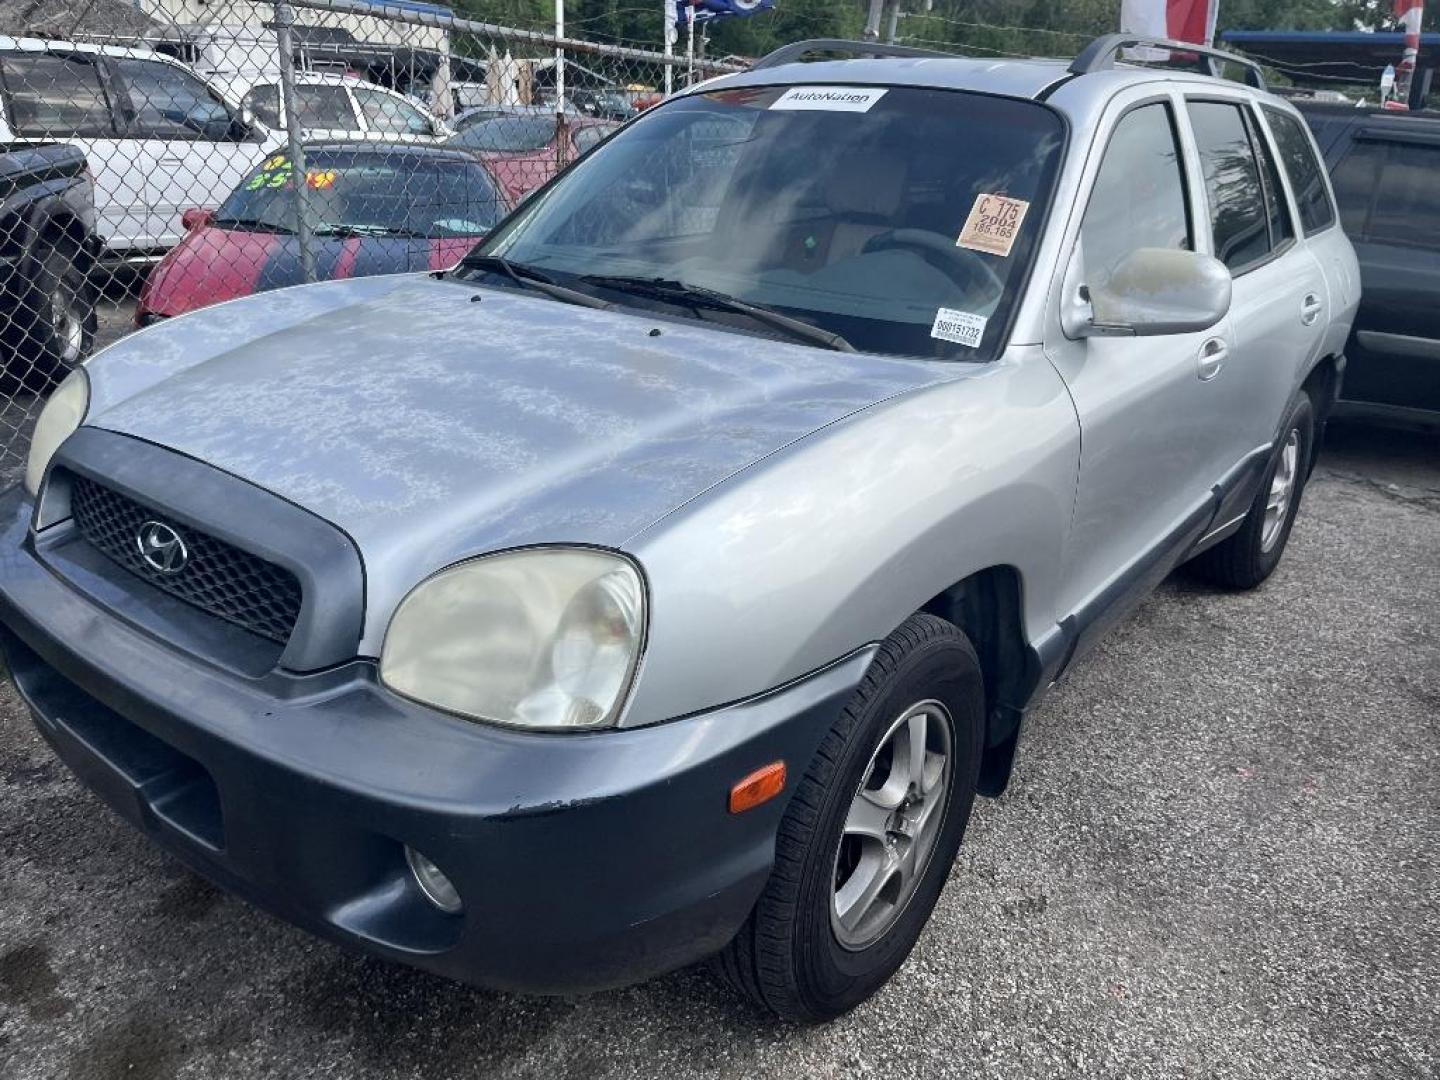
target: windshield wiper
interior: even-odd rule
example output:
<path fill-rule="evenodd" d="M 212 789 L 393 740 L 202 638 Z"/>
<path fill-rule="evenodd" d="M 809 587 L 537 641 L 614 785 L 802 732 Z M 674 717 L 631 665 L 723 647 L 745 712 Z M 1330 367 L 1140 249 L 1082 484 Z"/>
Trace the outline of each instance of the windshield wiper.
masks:
<path fill-rule="evenodd" d="M 580 279 L 596 286 L 693 306 L 704 306 L 736 313 L 783 332 L 798 340 L 843 352 L 856 352 L 855 347 L 842 336 L 781 313 L 770 308 L 739 299 L 719 291 L 674 280 L 618 275 L 585 275 Z"/>
<path fill-rule="evenodd" d="M 522 264 L 513 263 L 500 256 L 469 254 L 460 264 L 460 269 L 476 269 L 506 276 L 523 288 L 533 289 L 558 300 L 595 309 L 611 309 L 614 305 L 609 302 L 589 294 L 560 285 L 542 272 Z"/>
<path fill-rule="evenodd" d="M 233 231 L 248 231 L 269 232 L 281 235 L 295 235 L 294 230 L 287 226 L 255 219 L 234 217 L 216 217 L 211 220 L 210 224 L 215 227 Z"/>
<path fill-rule="evenodd" d="M 426 234 L 406 228 L 380 225 L 337 224 L 322 224 L 315 229 L 315 235 L 320 236 L 350 238 L 379 237 L 420 238 L 429 239 Z"/>

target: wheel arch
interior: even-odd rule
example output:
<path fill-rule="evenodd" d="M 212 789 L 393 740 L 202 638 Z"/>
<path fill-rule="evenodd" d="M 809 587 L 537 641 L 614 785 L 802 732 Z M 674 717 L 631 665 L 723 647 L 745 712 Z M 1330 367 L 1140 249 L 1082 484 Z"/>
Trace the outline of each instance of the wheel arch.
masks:
<path fill-rule="evenodd" d="M 27 253 L 31 279 L 35 280 L 46 255 L 46 247 L 64 243 L 74 245 L 74 263 L 88 276 L 93 268 L 96 253 L 85 223 L 57 196 L 37 205 L 27 219 L 29 234 Z"/>
<path fill-rule="evenodd" d="M 1042 664 L 1026 635 L 1024 623 L 1024 583 L 1021 571 L 1013 565 L 993 565 L 967 575 L 930 599 L 920 610 L 954 623 L 969 637 L 979 659 L 985 687 L 986 734 L 978 790 L 983 795 L 998 796 L 1007 786 L 1013 764 L 1021 720 L 1041 680 Z"/>
<path fill-rule="evenodd" d="M 75 245 L 77 261 L 88 266 L 94 255 L 89 242 L 89 235 L 84 224 L 77 215 L 69 213 L 51 215 L 38 231 L 38 239 L 69 242 Z"/>
<path fill-rule="evenodd" d="M 1315 426 L 1309 460 L 1306 464 L 1306 476 L 1312 470 L 1319 456 L 1326 424 L 1338 398 L 1345 364 L 1344 357 L 1332 352 L 1320 358 L 1309 371 L 1299 388 L 1309 396 L 1315 412 Z"/>

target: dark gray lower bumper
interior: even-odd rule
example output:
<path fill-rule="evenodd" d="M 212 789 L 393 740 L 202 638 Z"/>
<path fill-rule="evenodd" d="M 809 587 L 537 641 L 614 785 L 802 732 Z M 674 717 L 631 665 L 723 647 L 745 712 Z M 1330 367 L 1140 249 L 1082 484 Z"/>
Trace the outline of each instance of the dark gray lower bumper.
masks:
<path fill-rule="evenodd" d="M 870 660 L 864 651 L 771 695 L 650 728 L 570 736 L 527 734 L 467 722 L 400 700 L 377 685 L 372 664 L 360 661 L 316 675 L 245 678 L 184 654 L 108 612 L 59 579 L 31 555 L 25 537 L 28 503 L 12 493 L 0 501 L 0 643 L 42 734 L 76 773 L 122 816 L 216 883 L 313 932 L 464 981 L 527 992 L 572 992 L 622 985 L 686 964 L 721 948 L 747 915 L 768 875 L 784 797 L 744 815 L 729 815 L 726 795 L 735 781 L 761 765 L 783 758 L 797 778 Z M 404 844 L 426 854 L 452 878 L 465 902 L 462 915 L 445 915 L 425 901 L 405 869 Z"/>

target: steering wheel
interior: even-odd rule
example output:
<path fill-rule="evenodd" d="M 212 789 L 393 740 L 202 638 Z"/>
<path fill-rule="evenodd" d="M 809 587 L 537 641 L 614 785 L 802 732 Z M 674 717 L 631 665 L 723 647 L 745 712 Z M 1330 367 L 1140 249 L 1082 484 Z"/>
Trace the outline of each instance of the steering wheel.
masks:
<path fill-rule="evenodd" d="M 998 299 L 1004 290 L 1004 283 L 991 265 L 978 253 L 959 246 L 948 236 L 926 230 L 911 228 L 900 228 L 886 231 L 871 238 L 863 247 L 862 253 L 872 253 L 892 249 L 907 249 L 918 253 L 963 289 L 970 291 L 972 285 L 981 284 L 981 293 L 988 292 L 983 302 L 987 304 Z"/>

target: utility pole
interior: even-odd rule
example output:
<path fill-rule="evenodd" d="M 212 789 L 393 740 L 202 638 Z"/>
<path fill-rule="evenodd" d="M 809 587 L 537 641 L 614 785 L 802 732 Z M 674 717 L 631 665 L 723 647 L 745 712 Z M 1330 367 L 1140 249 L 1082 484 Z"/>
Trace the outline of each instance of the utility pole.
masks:
<path fill-rule="evenodd" d="M 869 7 L 867 19 L 863 35 L 865 40 L 878 42 L 885 0 L 869 0 Z"/>
<path fill-rule="evenodd" d="M 695 46 L 695 12 L 693 6 L 687 6 L 687 87 L 694 84 Z"/>
<path fill-rule="evenodd" d="M 563 48 L 557 46 L 555 53 L 556 72 L 555 85 L 555 101 L 557 115 L 563 115 L 565 111 L 565 56 Z M 565 0 L 555 0 L 554 8 L 555 22 L 555 36 L 560 39 L 565 39 L 565 13 L 564 6 Z"/>
<path fill-rule="evenodd" d="M 294 70 L 293 27 L 295 23 L 294 10 L 288 2 L 277 2 L 274 7 L 274 27 L 276 31 L 281 94 L 284 111 L 292 184 L 294 192 L 294 226 L 301 259 L 302 279 L 307 284 L 317 281 L 308 179 Z"/>
<path fill-rule="evenodd" d="M 897 34 L 898 20 L 901 16 L 899 0 L 891 0 L 888 21 L 886 39 L 886 44 L 894 44 L 896 40 Z"/>
<path fill-rule="evenodd" d="M 674 46 L 676 39 L 676 24 L 678 17 L 676 0 L 664 0 L 664 24 L 663 50 L 666 58 L 672 58 L 674 54 Z M 673 93 L 673 75 L 674 67 L 673 63 L 665 63 L 664 68 L 664 93 L 667 98 Z"/>

